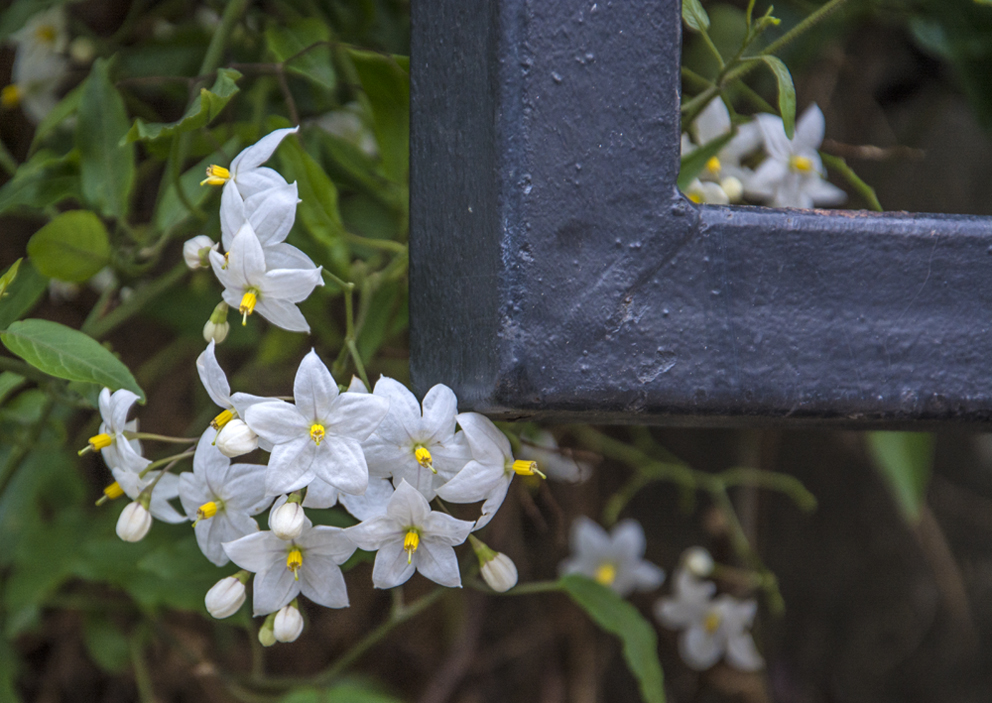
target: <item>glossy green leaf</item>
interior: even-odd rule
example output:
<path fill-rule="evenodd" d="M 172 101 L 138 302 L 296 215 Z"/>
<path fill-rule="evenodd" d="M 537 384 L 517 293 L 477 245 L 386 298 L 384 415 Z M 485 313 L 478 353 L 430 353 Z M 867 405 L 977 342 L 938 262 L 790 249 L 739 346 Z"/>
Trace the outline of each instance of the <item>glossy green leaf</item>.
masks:
<path fill-rule="evenodd" d="M 785 64 L 779 58 L 772 56 L 759 57 L 771 70 L 775 77 L 778 88 L 778 106 L 787 138 L 793 139 L 795 129 L 796 97 L 795 89 L 791 75 Z"/>
<path fill-rule="evenodd" d="M 19 167 L 14 177 L 0 188 L 0 214 L 19 208 L 29 209 L 35 211 L 43 210 L 68 199 L 81 201 L 81 192 L 79 154 L 76 149 L 63 156 L 56 156 L 47 151 L 36 153 L 30 160 Z"/>
<path fill-rule="evenodd" d="M 8 286 L 4 295 L 0 300 L 0 330 L 2 330 L 31 310 L 48 288 L 48 279 L 39 273 L 29 259 L 19 267 L 17 276 Z"/>
<path fill-rule="evenodd" d="M 305 19 L 287 26 L 273 25 L 268 28 L 265 34 L 267 44 L 276 61 L 283 62 L 289 60 L 285 69 L 313 81 L 326 90 L 333 90 L 336 84 L 336 78 L 329 45 L 313 46 L 322 42 L 329 42 L 331 38 L 329 28 L 318 19 Z"/>
<path fill-rule="evenodd" d="M 25 383 L 25 378 L 11 371 L 5 371 L 0 374 L 0 406 L 7 398 L 7 397 Z"/>
<path fill-rule="evenodd" d="M 82 381 L 96 383 L 114 390 L 126 388 L 137 394 L 144 402 L 144 393 L 126 366 L 109 351 L 95 340 L 83 333 L 61 324 L 47 320 L 30 319 L 12 323 L 0 336 L 0 340 L 8 350 L 36 368 L 52 376 L 72 381 Z"/>
<path fill-rule="evenodd" d="M 64 123 L 66 119 L 77 112 L 82 96 L 83 86 L 82 84 L 70 90 L 42 120 L 36 127 L 29 152 L 33 153 L 46 136 Z"/>
<path fill-rule="evenodd" d="M 122 219 L 127 215 L 135 179 L 135 152 L 133 144 L 120 144 L 121 140 L 130 127 L 123 99 L 109 77 L 109 61 L 97 58 L 83 88 L 77 118 L 76 142 L 80 155 L 80 170 L 83 199 L 106 216 Z"/>
<path fill-rule="evenodd" d="M 195 130 L 206 126 L 221 112 L 231 99 L 239 90 L 236 82 L 243 75 L 234 69 L 218 69 L 216 80 L 210 90 L 201 87 L 199 101 L 194 101 L 180 119 L 170 123 L 148 123 L 137 117 L 134 123 L 121 140 L 122 144 L 138 141 L 157 139 Z"/>
<path fill-rule="evenodd" d="M 647 703 L 664 703 L 665 699 L 662 671 L 657 653 L 657 637 L 654 629 L 643 617 L 636 608 L 608 588 L 586 577 L 578 575 L 569 575 L 560 579 L 559 583 L 577 605 L 583 608 L 593 621 L 603 629 L 621 638 L 624 657 L 628 667 L 639 683 L 642 699 Z"/>
<path fill-rule="evenodd" d="M 927 433 L 893 432 L 875 431 L 866 434 L 868 446 L 876 467 L 884 479 L 904 518 L 911 523 L 918 521 L 921 507 L 925 500 L 933 465 L 934 437 Z"/>
<path fill-rule="evenodd" d="M 11 264 L 0 278 L 0 300 L 6 295 L 7 290 L 15 280 L 23 258 L 24 257 L 18 259 L 12 264 Z"/>
<path fill-rule="evenodd" d="M 736 134 L 732 132 L 711 141 L 704 145 L 682 156 L 679 175 L 676 183 L 680 189 L 685 190 L 689 185 L 703 170 L 707 162 L 721 150 Z"/>
<path fill-rule="evenodd" d="M 710 19 L 699 0 L 682 0 L 682 18 L 686 25 L 691 29 L 698 32 L 708 29 L 710 25 Z"/>
<path fill-rule="evenodd" d="M 384 172 L 394 182 L 405 182 L 409 168 L 409 70 L 408 59 L 369 51 L 349 50 L 347 54 L 361 83 L 363 98 L 373 119 L 373 128 L 379 148 Z"/>
<path fill-rule="evenodd" d="M 110 251 L 109 235 L 102 221 L 92 212 L 85 210 L 74 210 L 61 214 L 37 231 L 28 242 L 27 251 L 36 268 L 45 276 L 67 282 L 84 282 L 106 266 L 109 261 Z"/>

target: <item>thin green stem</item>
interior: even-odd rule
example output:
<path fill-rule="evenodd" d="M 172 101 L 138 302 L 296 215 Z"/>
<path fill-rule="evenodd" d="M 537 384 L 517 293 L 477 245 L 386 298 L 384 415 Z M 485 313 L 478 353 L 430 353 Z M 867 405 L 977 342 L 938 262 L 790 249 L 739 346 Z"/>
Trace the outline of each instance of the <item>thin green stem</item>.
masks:
<path fill-rule="evenodd" d="M 191 438 L 175 437 L 151 433 L 139 432 L 124 432 L 125 438 L 132 439 L 147 440 L 171 443 L 178 443 L 189 444 L 197 442 L 199 438 Z"/>
<path fill-rule="evenodd" d="M 808 16 L 798 24 L 777 40 L 768 45 L 761 53 L 761 55 L 772 55 L 776 53 L 784 47 L 812 28 L 842 6 L 848 0 L 830 0 Z"/>
<path fill-rule="evenodd" d="M 713 42 L 708 33 L 704 28 L 700 27 L 700 33 L 705 43 L 717 61 L 720 70 L 724 70 L 725 64 L 723 58 L 717 47 Z"/>
<path fill-rule="evenodd" d="M 348 232 L 345 237 L 349 242 L 382 250 L 398 253 L 406 253 L 408 249 L 406 244 L 392 240 L 370 238 Z"/>
<path fill-rule="evenodd" d="M 875 190 L 858 176 L 846 162 L 844 158 L 833 155 L 820 152 L 821 159 L 828 168 L 841 174 L 847 181 L 861 196 L 872 210 L 880 212 L 884 209 L 878 199 Z"/>
<path fill-rule="evenodd" d="M 153 462 L 146 467 L 139 473 L 139 477 L 143 477 L 151 471 L 163 465 L 168 464 L 173 465 L 179 461 L 184 459 L 193 457 L 195 452 L 192 451 L 185 452 L 160 459 Z"/>
<path fill-rule="evenodd" d="M 144 657 L 143 647 L 141 641 L 141 635 L 137 633 L 130 638 L 130 656 L 134 673 L 135 684 L 138 690 L 139 698 L 143 703 L 156 703 L 156 698 L 150 673 Z"/>
<path fill-rule="evenodd" d="M 17 170 L 19 165 L 17 161 L 3 143 L 0 141 L 0 167 L 10 175 L 13 176 Z"/>
<path fill-rule="evenodd" d="M 536 593 L 552 592 L 561 591 L 562 587 L 558 581 L 537 581 L 518 585 L 503 593 L 494 593 L 494 595 L 502 595 L 509 596 L 524 595 Z"/>
<path fill-rule="evenodd" d="M 251 0 L 228 0 L 218 26 L 214 31 L 213 35 L 200 67 L 198 74 L 202 76 L 213 73 L 220 65 L 227 41 L 236 24 L 243 14 Z"/>
<path fill-rule="evenodd" d="M 7 357 L 0 357 L 0 371 L 9 371 L 40 384 L 49 382 L 53 379 L 43 372 L 35 368 L 20 360 Z"/>
<path fill-rule="evenodd" d="M 744 485 L 778 491 L 790 497 L 798 507 L 805 511 L 813 511 L 817 505 L 817 501 L 814 495 L 796 478 L 787 474 L 747 467 L 734 467 L 717 474 L 724 486 L 729 487 Z"/>
<path fill-rule="evenodd" d="M 88 329 L 84 326 L 82 331 L 97 339 L 104 337 L 142 309 L 145 305 L 159 296 L 178 283 L 187 273 L 188 269 L 184 262 L 180 262 L 166 273 L 144 286 L 137 289 L 119 306 L 103 317 L 92 321 Z"/>

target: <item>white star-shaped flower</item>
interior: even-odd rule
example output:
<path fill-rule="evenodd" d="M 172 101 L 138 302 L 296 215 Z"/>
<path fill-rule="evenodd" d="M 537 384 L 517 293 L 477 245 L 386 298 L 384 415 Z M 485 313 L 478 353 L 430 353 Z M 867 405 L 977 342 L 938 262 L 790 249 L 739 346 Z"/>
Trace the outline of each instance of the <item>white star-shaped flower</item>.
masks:
<path fill-rule="evenodd" d="M 456 433 L 457 400 L 452 390 L 445 385 L 437 385 L 430 389 L 424 398 L 422 409 L 412 392 L 402 384 L 390 378 L 381 377 L 376 384 L 372 395 L 389 400 L 389 413 L 363 445 L 371 476 L 392 476 L 395 485 L 404 479 L 422 493 L 428 501 L 434 498 L 437 488 L 455 476 L 473 457 L 462 433 Z"/>
<path fill-rule="evenodd" d="M 89 446 L 94 450 L 99 450 L 109 468 L 140 472 L 152 462 L 141 455 L 141 445 L 137 439 L 128 440 L 125 433 L 137 431 L 137 421 L 127 422 L 127 416 L 138 396 L 129 390 L 120 389 L 112 394 L 108 388 L 103 388 L 99 396 L 99 408 L 102 420 L 99 430 L 99 434 L 89 439 Z"/>
<path fill-rule="evenodd" d="M 708 160 L 698 177 L 703 181 L 711 181 L 719 184 L 731 201 L 740 198 L 742 185 L 748 182 L 752 174 L 751 170 L 741 166 L 741 158 L 760 148 L 762 141 L 761 131 L 755 122 L 746 122 L 737 126 L 735 136 L 721 148 L 719 152 Z M 727 107 L 721 99 L 716 98 L 707 105 L 692 124 L 692 130 L 696 145 L 703 146 L 732 132 L 734 128 Z M 683 155 L 695 150 L 696 146 L 683 140 Z M 702 202 L 716 202 L 711 199 Z"/>
<path fill-rule="evenodd" d="M 210 434 L 212 442 L 216 437 L 216 433 L 234 418 L 243 418 L 248 407 L 259 402 L 271 401 L 271 398 L 238 392 L 232 395 L 229 383 L 225 373 L 216 359 L 216 343 L 212 340 L 203 352 L 197 357 L 196 366 L 202 384 L 210 397 L 223 411 L 213 419 L 205 435 L 212 429 L 216 432 Z M 267 451 L 271 451 L 271 445 L 263 441 L 260 446 Z"/>
<path fill-rule="evenodd" d="M 341 528 L 326 526 L 313 527 L 310 520 L 306 519 L 301 535 L 290 541 L 282 541 L 270 531 L 261 531 L 222 545 L 233 562 L 242 568 L 255 573 L 253 584 L 253 610 L 255 616 L 264 615 L 278 611 L 301 593 L 315 603 L 332 608 L 346 608 L 349 603 L 345 582 L 340 567 L 354 552 L 356 547 Z"/>
<path fill-rule="evenodd" d="M 389 479 L 370 477 L 367 489 L 364 494 L 358 495 L 343 493 L 333 486 L 318 478 L 314 479 L 307 487 L 306 495 L 302 503 L 303 507 L 320 509 L 332 507 L 339 502 L 350 514 L 359 520 L 363 520 L 385 513 L 386 506 L 394 491 L 393 486 Z"/>
<path fill-rule="evenodd" d="M 455 416 L 470 447 L 472 459 L 448 482 L 437 488 L 437 495 L 447 501 L 458 503 L 468 503 L 484 501 L 475 529 L 480 529 L 488 523 L 502 504 L 515 474 L 530 475 L 537 473 L 536 462 L 526 460 L 514 461 L 509 440 L 488 418 L 476 413 L 463 413 Z"/>
<path fill-rule="evenodd" d="M 50 53 L 60 53 L 65 51 L 68 46 L 69 38 L 67 27 L 66 15 L 62 6 L 56 6 L 45 11 L 34 14 L 27 21 L 22 28 L 9 36 L 16 43 L 18 51 L 40 51 Z"/>
<path fill-rule="evenodd" d="M 388 411 L 389 401 L 371 394 L 339 393 L 337 384 L 314 350 L 301 361 L 294 382 L 294 404 L 278 401 L 255 404 L 247 409 L 245 420 L 253 431 L 273 444 L 266 477 L 266 489 L 272 495 L 288 493 L 306 487 L 317 477 L 342 492 L 358 495 L 365 493 L 369 482 L 368 468 L 361 444 L 379 424 Z"/>
<path fill-rule="evenodd" d="M 297 248 L 284 242 L 295 221 L 296 209 L 299 202 L 297 183 L 274 186 L 255 194 L 243 201 L 239 198 L 222 199 L 220 212 L 222 240 L 225 250 L 231 250 L 234 237 L 246 221 L 250 224 L 262 247 L 267 269 L 315 269 L 315 265 L 309 257 Z"/>
<path fill-rule="evenodd" d="M 678 640 L 679 651 L 684 661 L 693 669 L 706 670 L 725 656 L 729 665 L 742 670 L 753 671 L 762 668 L 765 663 L 756 648 L 749 630 L 756 612 L 755 600 L 740 601 L 725 593 L 714 598 L 715 586 L 712 582 L 699 580 L 686 569 L 679 569 L 674 577 L 673 597 L 660 599 L 655 606 L 655 614 L 659 621 L 668 628 L 682 630 Z"/>
<path fill-rule="evenodd" d="M 825 124 L 823 113 L 814 102 L 797 121 L 793 139 L 787 138 L 781 118 L 770 114 L 761 114 L 756 117 L 769 156 L 757 169 L 754 174 L 745 184 L 747 195 L 768 201 L 773 207 L 789 207 L 810 208 L 816 205 L 832 205 L 842 203 L 847 195 L 840 189 L 824 180 L 824 171 L 818 150 L 824 136 Z"/>
<path fill-rule="evenodd" d="M 148 510 L 155 519 L 165 522 L 175 524 L 185 522 L 187 518 L 172 506 L 169 501 L 178 497 L 179 493 L 179 477 L 170 473 L 166 473 L 159 478 L 160 471 L 152 471 L 142 476 L 135 472 L 126 469 L 114 468 L 112 472 L 116 482 L 128 497 L 136 502 L 142 492 L 154 484 L 151 493 Z"/>
<path fill-rule="evenodd" d="M 613 589 L 618 595 L 627 596 L 636 590 L 643 591 L 653 590 L 662 584 L 665 575 L 662 569 L 643 559 L 646 545 L 643 529 L 638 522 L 632 519 L 626 519 L 616 524 L 610 533 L 585 516 L 581 516 L 573 522 L 570 538 L 571 556 L 560 564 L 559 571 L 562 575 L 571 574 L 581 574 Z"/>
<path fill-rule="evenodd" d="M 274 187 L 287 185 L 285 179 L 273 169 L 262 166 L 272 155 L 283 139 L 288 135 L 298 131 L 298 127 L 274 130 L 251 146 L 240 152 L 232 161 L 229 168 L 212 165 L 208 167 L 206 173 L 207 177 L 200 185 L 223 186 L 222 199 L 222 210 L 226 201 L 237 200 L 245 200 L 258 193 Z"/>
<path fill-rule="evenodd" d="M 196 520 L 194 530 L 200 550 L 214 564 L 223 567 L 229 560 L 221 544 L 258 531 L 258 525 L 252 517 L 266 509 L 272 501 L 265 493 L 264 478 L 265 466 L 233 463 L 213 445 L 206 433 L 200 440 L 193 458 L 193 471 L 181 474 L 179 478 L 179 496 L 188 517 Z"/>
<path fill-rule="evenodd" d="M 248 315 L 256 311 L 273 324 L 290 331 L 309 332 L 310 328 L 296 304 L 306 299 L 317 285 L 322 285 L 321 268 L 303 269 L 278 269 L 268 270 L 262 247 L 250 224 L 245 222 L 234 238 L 227 258 L 215 251 L 210 251 L 210 259 L 215 275 L 225 288 L 223 298 L 230 306 L 238 308 L 245 324 Z"/>
<path fill-rule="evenodd" d="M 385 515 L 371 518 L 347 529 L 346 534 L 362 549 L 377 550 L 373 571 L 373 583 L 378 588 L 391 588 L 406 582 L 415 571 L 443 586 L 460 587 L 461 583 L 457 559 L 453 547 L 464 542 L 473 528 L 472 522 L 457 519 L 444 513 L 432 511 L 423 495 L 406 481 L 401 481 L 387 506 Z"/>

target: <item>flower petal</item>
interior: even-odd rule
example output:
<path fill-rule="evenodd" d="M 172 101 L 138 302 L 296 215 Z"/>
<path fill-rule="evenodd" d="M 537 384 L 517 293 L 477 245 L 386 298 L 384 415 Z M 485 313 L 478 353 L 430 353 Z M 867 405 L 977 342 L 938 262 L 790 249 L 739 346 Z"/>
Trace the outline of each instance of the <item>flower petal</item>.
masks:
<path fill-rule="evenodd" d="M 360 444 L 355 439 L 334 435 L 324 440 L 319 448 L 315 446 L 314 459 L 310 469 L 317 477 L 338 488 L 340 492 L 358 495 L 364 494 L 367 489 L 369 480 L 368 470 Z"/>
<path fill-rule="evenodd" d="M 306 552 L 306 557 L 318 557 L 329 560 L 336 564 L 341 564 L 348 560 L 355 551 L 357 546 L 350 538 L 345 529 L 329 526 L 317 526 L 305 530 L 295 542 Z"/>
<path fill-rule="evenodd" d="M 345 436 L 360 442 L 366 440 L 379 425 L 387 414 L 391 405 L 386 399 L 370 394 L 346 393 L 338 396 L 330 406 L 327 413 L 321 417 L 326 421 L 328 429 L 336 435 Z"/>
<path fill-rule="evenodd" d="M 508 491 L 512 476 L 500 482 L 491 492 L 486 498 L 482 506 L 480 518 L 476 520 L 475 526 L 472 530 L 479 530 L 486 526 L 494 516 L 504 501 Z"/>
<path fill-rule="evenodd" d="M 681 656 L 689 667 L 699 671 L 707 670 L 718 661 L 723 654 L 723 643 L 721 639 L 713 634 L 708 633 L 700 624 L 689 628 L 681 634 L 678 640 L 678 648 Z"/>
<path fill-rule="evenodd" d="M 303 252 L 292 245 L 281 242 L 263 247 L 268 270 L 281 269 L 308 270 L 317 268 L 313 261 Z"/>
<path fill-rule="evenodd" d="M 294 223 L 297 206 L 299 202 L 297 183 L 293 183 L 279 186 L 257 193 L 245 201 L 244 210 L 248 220 L 258 236 L 263 247 L 285 241 Z"/>
<path fill-rule="evenodd" d="M 374 517 L 386 514 L 387 505 L 394 492 L 393 485 L 388 479 L 370 479 L 366 492 L 360 496 L 348 494 L 343 494 L 339 497 L 341 503 L 351 515 L 360 520 L 367 520 Z"/>
<path fill-rule="evenodd" d="M 305 497 L 302 503 L 303 508 L 325 509 L 332 507 L 338 502 L 339 497 L 339 493 L 338 489 L 322 479 L 315 477 L 313 481 L 308 485 Z"/>
<path fill-rule="evenodd" d="M 250 225 L 246 222 L 238 231 L 233 239 L 228 262 L 228 268 L 237 281 L 244 280 L 248 286 L 259 287 L 265 273 L 265 261 L 262 247 Z"/>
<path fill-rule="evenodd" d="M 332 402 L 339 394 L 337 384 L 325 365 L 315 351 L 311 349 L 301 362 L 296 373 L 294 383 L 294 401 L 297 409 L 302 417 L 315 423 L 325 420 L 323 410 L 329 408 Z"/>
<path fill-rule="evenodd" d="M 293 572 L 287 569 L 284 562 L 279 565 L 275 565 L 267 571 L 257 573 L 253 580 L 253 612 L 254 616 L 266 615 L 277 611 L 289 603 L 301 592 L 301 581 L 296 580 Z"/>
<path fill-rule="evenodd" d="M 275 269 L 267 272 L 259 285 L 261 293 L 260 299 L 278 299 L 294 303 L 298 303 L 309 297 L 315 287 L 322 284 L 322 268 L 311 268 L 301 269 Z"/>
<path fill-rule="evenodd" d="M 349 606 L 349 602 L 345 580 L 339 566 L 329 559 L 321 557 L 312 557 L 308 551 L 304 558 L 300 573 L 301 593 L 315 603 L 330 608 L 344 608 Z"/>
<path fill-rule="evenodd" d="M 452 547 L 464 543 L 474 526 L 474 522 L 457 519 L 450 515 L 440 512 L 432 511 L 423 522 L 424 542 L 442 544 Z"/>
<path fill-rule="evenodd" d="M 374 587 L 383 589 L 391 588 L 408 581 L 417 568 L 412 561 L 408 563 L 408 556 L 403 547 L 403 540 L 399 539 L 380 546 L 376 556 L 372 575 Z"/>
<path fill-rule="evenodd" d="M 301 437 L 292 441 L 274 445 L 266 472 L 266 493 L 270 495 L 287 494 L 305 487 L 316 477 L 313 468 L 317 451 L 316 444 L 307 437 Z"/>
<path fill-rule="evenodd" d="M 414 554 L 413 561 L 416 568 L 423 576 L 443 586 L 450 587 L 461 587 L 460 573 L 457 558 L 454 550 L 451 546 L 435 543 L 428 543 L 423 541 Z"/>
<path fill-rule="evenodd" d="M 287 552 L 285 543 L 269 531 L 255 533 L 232 541 L 223 543 L 224 550 L 234 563 L 241 568 L 251 572 L 258 573 L 281 565 L 285 569 L 285 559 Z"/>
<path fill-rule="evenodd" d="M 287 185 L 286 180 L 277 172 L 270 168 L 262 167 L 250 171 L 239 173 L 234 180 L 239 193 L 243 199 L 247 199 L 257 194 L 273 188 Z"/>
<path fill-rule="evenodd" d="M 225 409 L 231 407 L 230 396 L 230 386 L 225 373 L 216 360 L 215 351 L 215 343 L 212 339 L 203 353 L 199 355 L 196 361 L 196 367 L 203 386 L 215 404 Z"/>
<path fill-rule="evenodd" d="M 386 515 L 380 515 L 365 520 L 345 530 L 348 538 L 360 548 L 367 551 L 379 550 L 385 544 L 391 541 L 403 541 L 403 534 L 399 525 L 393 518 Z"/>
<path fill-rule="evenodd" d="M 249 406 L 244 415 L 246 424 L 258 435 L 276 444 L 284 443 L 302 437 L 308 437 L 311 422 L 293 405 L 280 400 L 270 400 Z"/>
<path fill-rule="evenodd" d="M 225 251 L 230 252 L 234 237 L 246 220 L 244 201 L 235 183 L 230 180 L 223 186 L 220 209 L 220 220 L 223 246 Z"/>
<path fill-rule="evenodd" d="M 794 142 L 796 148 L 805 148 L 815 150 L 819 149 L 825 133 L 825 117 L 816 103 L 812 103 L 799 118 L 796 123 Z"/>
<path fill-rule="evenodd" d="M 310 332 L 310 327 L 301 311 L 292 303 L 274 298 L 258 299 L 255 310 L 264 318 L 274 325 L 290 332 Z"/>
<path fill-rule="evenodd" d="M 299 127 L 294 127 L 274 130 L 251 146 L 246 148 L 235 157 L 230 168 L 232 174 L 255 169 L 268 160 L 285 137 L 298 131 Z"/>
<path fill-rule="evenodd" d="M 481 462 L 493 464 L 503 464 L 508 459 L 512 459 L 512 450 L 508 439 L 489 419 L 479 413 L 460 413 L 456 419 L 464 432 L 475 459 Z"/>
<path fill-rule="evenodd" d="M 427 517 L 431 512 L 428 502 L 421 493 L 405 481 L 401 481 L 397 487 L 387 506 L 387 514 L 401 526 L 423 526 Z"/>
<path fill-rule="evenodd" d="M 457 411 L 457 398 L 450 388 L 441 383 L 432 387 L 425 396 L 423 400 L 423 424 L 425 432 L 429 433 L 425 443 L 442 442 L 454 436 Z"/>

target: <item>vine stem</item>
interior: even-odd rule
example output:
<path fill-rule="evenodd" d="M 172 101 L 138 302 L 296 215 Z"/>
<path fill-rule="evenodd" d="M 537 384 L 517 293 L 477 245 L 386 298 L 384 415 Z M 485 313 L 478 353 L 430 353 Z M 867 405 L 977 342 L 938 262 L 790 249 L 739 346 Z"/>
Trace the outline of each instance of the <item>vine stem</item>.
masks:
<path fill-rule="evenodd" d="M 19 443 L 12 449 L 0 471 L 0 496 L 2 496 L 20 466 L 39 438 L 55 405 L 55 400 L 49 396 L 42 407 L 39 415 L 23 442 Z"/>
<path fill-rule="evenodd" d="M 139 311 L 149 302 L 163 293 L 176 284 L 184 277 L 188 270 L 185 262 L 180 262 L 162 276 L 139 288 L 119 306 L 103 317 L 91 321 L 80 330 L 96 339 L 102 338 Z"/>

